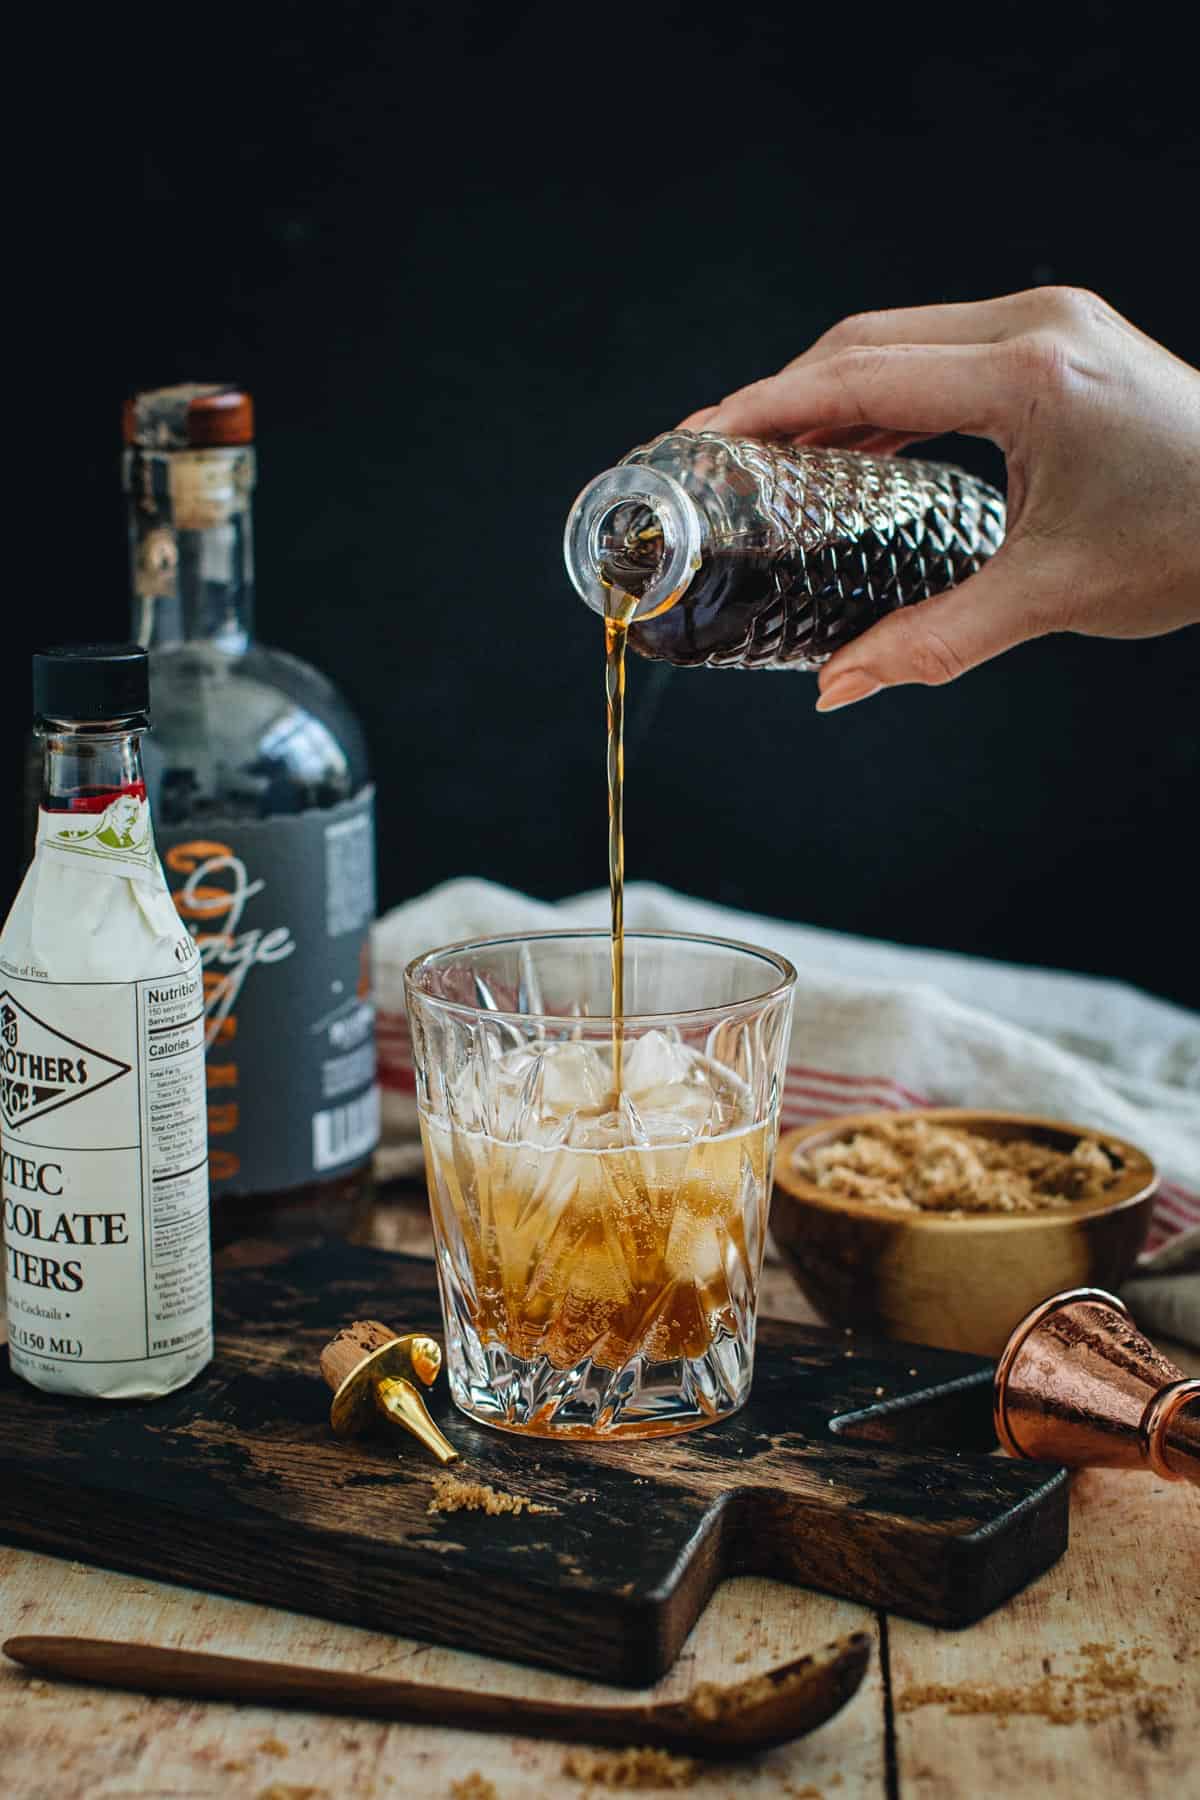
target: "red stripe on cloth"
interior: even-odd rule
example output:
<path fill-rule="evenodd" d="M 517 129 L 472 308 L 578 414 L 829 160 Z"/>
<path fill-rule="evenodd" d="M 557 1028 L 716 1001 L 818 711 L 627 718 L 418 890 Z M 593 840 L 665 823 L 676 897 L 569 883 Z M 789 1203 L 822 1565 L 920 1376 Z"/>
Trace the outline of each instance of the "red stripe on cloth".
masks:
<path fill-rule="evenodd" d="M 785 1095 L 780 1111 L 781 1120 L 785 1126 L 828 1120 L 837 1120 L 858 1116 L 858 1108 L 848 1104 L 840 1106 L 826 1102 L 817 1104 L 791 1100 Z M 878 1107 L 874 1110 L 899 1114 L 902 1109 Z"/>
<path fill-rule="evenodd" d="M 1192 1211 L 1200 1207 L 1200 1198 L 1174 1185 L 1165 1182 L 1160 1184 L 1159 1197 L 1170 1205 L 1184 1212 Z"/>
<path fill-rule="evenodd" d="M 899 1089 L 891 1089 L 884 1085 L 869 1091 L 860 1091 L 852 1095 L 831 1093 L 820 1087 L 789 1080 L 784 1087 L 784 1104 L 795 1095 L 803 1099 L 820 1101 L 830 1113 L 856 1113 L 868 1110 L 910 1111 Z"/>
<path fill-rule="evenodd" d="M 1163 1211 L 1161 1206 L 1156 1204 L 1144 1250 L 1142 1255 L 1150 1255 L 1172 1242 L 1187 1230 L 1194 1228 L 1197 1223 L 1195 1218 L 1177 1221 Z"/>
<path fill-rule="evenodd" d="M 416 1076 L 410 1071 L 398 1071 L 381 1068 L 379 1072 L 379 1084 L 384 1090 L 407 1093 L 416 1093 Z"/>
<path fill-rule="evenodd" d="M 795 1077 L 810 1079 L 840 1087 L 864 1088 L 871 1089 L 886 1087 L 904 1096 L 913 1107 L 924 1107 L 930 1105 L 931 1101 L 889 1077 L 883 1076 L 868 1077 L 846 1074 L 790 1063 L 787 1070 L 788 1086 L 793 1086 Z"/>
<path fill-rule="evenodd" d="M 1156 1201 L 1153 1215 L 1155 1225 L 1159 1225 L 1174 1236 L 1195 1228 L 1200 1221 L 1196 1216 L 1180 1212 L 1161 1200 Z"/>

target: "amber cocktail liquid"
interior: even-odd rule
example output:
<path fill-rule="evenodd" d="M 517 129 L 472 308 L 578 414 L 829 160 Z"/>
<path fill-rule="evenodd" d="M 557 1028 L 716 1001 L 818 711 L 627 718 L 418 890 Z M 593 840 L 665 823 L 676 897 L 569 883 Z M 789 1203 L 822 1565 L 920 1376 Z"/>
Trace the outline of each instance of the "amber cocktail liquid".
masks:
<path fill-rule="evenodd" d="M 751 1378 L 756 1312 L 793 977 L 789 966 L 764 952 L 705 939 L 624 933 L 625 1014 L 611 1018 L 612 941 L 606 932 L 580 932 L 467 946 L 421 959 L 409 973 L 409 1009 L 447 1337 L 451 1391 L 462 1410 L 485 1422 L 536 1434 L 643 1435 L 689 1428 L 723 1416 L 745 1400 Z M 614 1084 L 614 1025 L 621 1036 L 621 1086 Z"/>

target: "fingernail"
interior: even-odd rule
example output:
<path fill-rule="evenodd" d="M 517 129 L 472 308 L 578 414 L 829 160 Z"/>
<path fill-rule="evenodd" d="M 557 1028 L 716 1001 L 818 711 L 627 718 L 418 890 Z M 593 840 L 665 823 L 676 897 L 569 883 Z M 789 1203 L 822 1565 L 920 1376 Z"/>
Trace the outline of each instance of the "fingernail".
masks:
<path fill-rule="evenodd" d="M 821 693 L 815 708 L 820 712 L 829 712 L 871 696 L 880 691 L 884 684 L 859 670 L 845 670 L 833 676 Z"/>

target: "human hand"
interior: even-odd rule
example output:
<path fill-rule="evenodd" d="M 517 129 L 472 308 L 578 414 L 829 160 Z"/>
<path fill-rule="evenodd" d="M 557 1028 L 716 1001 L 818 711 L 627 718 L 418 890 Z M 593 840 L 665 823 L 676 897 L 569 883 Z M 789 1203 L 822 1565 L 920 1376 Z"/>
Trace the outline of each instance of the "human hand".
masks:
<path fill-rule="evenodd" d="M 1152 637 L 1200 620 L 1200 374 L 1127 322 L 1094 293 L 1049 286 L 988 301 L 862 314 L 840 322 L 776 375 L 753 383 L 683 421 L 687 427 L 893 454 L 907 444 L 952 431 L 992 439 L 1006 454 L 1009 527 L 1003 548 L 962 587 L 896 611 L 835 653 L 821 671 L 818 710 L 829 711 L 899 683 L 941 684 L 1020 642 L 1062 630 L 1103 637 Z"/>

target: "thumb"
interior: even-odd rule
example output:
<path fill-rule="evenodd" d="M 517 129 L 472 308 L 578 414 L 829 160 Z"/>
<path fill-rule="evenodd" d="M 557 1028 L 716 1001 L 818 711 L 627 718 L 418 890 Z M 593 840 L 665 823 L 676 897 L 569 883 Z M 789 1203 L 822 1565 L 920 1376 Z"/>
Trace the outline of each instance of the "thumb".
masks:
<path fill-rule="evenodd" d="M 820 672 L 817 711 L 832 711 L 896 684 L 941 685 L 1020 643 L 1058 629 L 1054 594 L 1045 576 L 1019 543 L 1009 543 L 980 571 L 956 587 L 913 606 L 897 609 L 850 643 L 838 650 Z"/>

